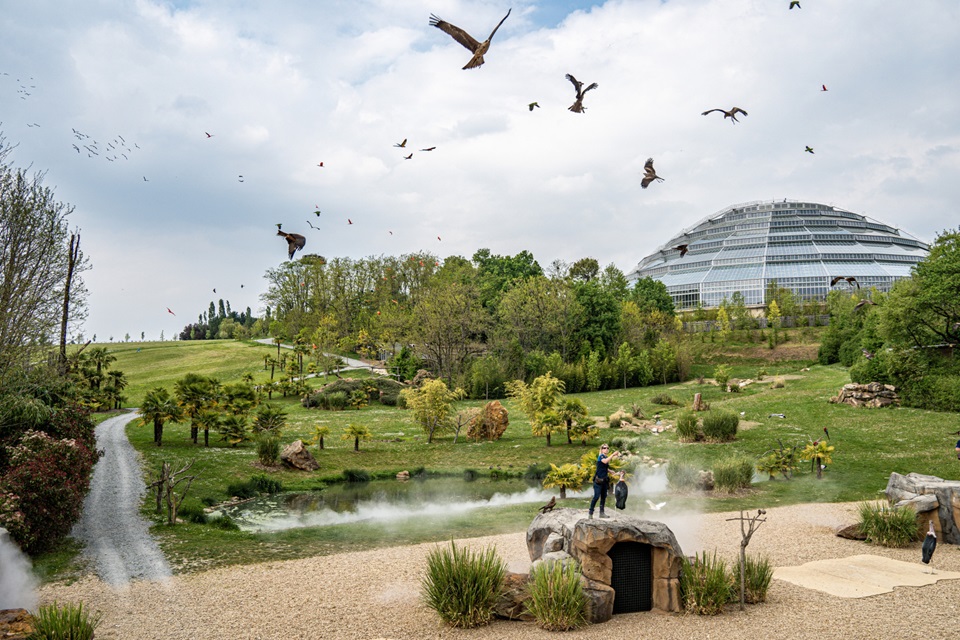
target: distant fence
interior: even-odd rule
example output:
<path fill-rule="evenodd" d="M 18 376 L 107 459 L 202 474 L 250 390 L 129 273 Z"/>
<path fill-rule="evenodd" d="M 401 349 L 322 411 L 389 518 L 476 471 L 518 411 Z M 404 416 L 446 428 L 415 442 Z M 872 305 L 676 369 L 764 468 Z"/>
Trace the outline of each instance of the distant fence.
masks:
<path fill-rule="evenodd" d="M 781 318 L 780 323 L 782 328 L 787 328 L 825 326 L 829 325 L 830 315 L 819 315 L 789 316 Z M 705 321 L 699 321 L 683 322 L 683 328 L 685 332 L 692 333 L 719 331 L 720 323 L 714 319 Z M 764 317 L 757 317 L 752 319 L 751 325 L 746 327 L 738 326 L 736 322 L 731 320 L 730 324 L 732 330 L 747 329 L 766 329 L 769 321 Z"/>

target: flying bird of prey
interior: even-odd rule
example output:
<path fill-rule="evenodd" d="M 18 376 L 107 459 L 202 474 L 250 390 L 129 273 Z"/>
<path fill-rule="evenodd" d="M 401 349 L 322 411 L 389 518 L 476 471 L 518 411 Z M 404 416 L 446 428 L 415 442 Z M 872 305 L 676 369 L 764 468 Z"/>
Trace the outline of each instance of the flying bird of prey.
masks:
<path fill-rule="evenodd" d="M 213 293 L 216 293 L 216 289 L 214 287 L 212 290 Z"/>
<path fill-rule="evenodd" d="M 143 176 L 143 180 L 146 182 L 149 181 L 145 176 Z"/>
<path fill-rule="evenodd" d="M 169 308 L 167 308 L 168 313 L 175 316 L 176 314 Z"/>
<path fill-rule="evenodd" d="M 412 159 L 413 155 L 413 153 L 410 153 L 409 155 L 402 157 L 406 160 Z"/>
<path fill-rule="evenodd" d="M 441 237 L 439 236 L 437 236 L 438 241 L 441 241 Z"/>
<path fill-rule="evenodd" d="M 674 247 L 672 248 L 680 252 L 680 258 L 682 258 L 688 251 L 688 244 L 681 244 Z"/>
<path fill-rule="evenodd" d="M 653 166 L 653 158 L 648 158 L 644 166 L 644 177 L 641 182 L 641 187 L 645 189 L 655 180 L 657 181 L 661 181 L 665 180 L 657 175 Z"/>
<path fill-rule="evenodd" d="M 353 224 L 351 219 L 348 218 L 348 225 L 352 225 Z"/>
<path fill-rule="evenodd" d="M 318 218 L 321 214 L 321 212 L 318 207 L 317 209 L 315 209 L 314 213 Z"/>
<path fill-rule="evenodd" d="M 870 360 L 874 358 L 874 354 L 869 351 L 865 349 L 861 349 L 861 350 L 863 354 L 866 359 Z"/>
<path fill-rule="evenodd" d="M 433 14 L 430 15 L 429 24 L 441 30 L 449 35 L 456 41 L 473 53 L 473 57 L 470 60 L 462 69 L 467 69 L 478 68 L 485 63 L 483 56 L 488 50 L 492 39 L 499 28 L 510 14 L 512 10 L 511 8 L 504 17 L 493 30 L 484 42 L 479 42 L 463 30 L 458 27 L 443 20 Z"/>
<path fill-rule="evenodd" d="M 437 148 L 434 146 L 432 147 L 424 148 L 420 149 L 420 151 L 425 152 L 427 152 L 435 150 Z"/>
<path fill-rule="evenodd" d="M 304 248 L 306 239 L 302 235 L 294 233 L 286 233 L 278 229 L 277 235 L 285 238 L 288 244 L 288 259 L 292 259 L 296 251 Z"/>
<path fill-rule="evenodd" d="M 655 510 L 659 510 L 663 508 L 665 506 L 666 502 L 654 503 L 648 499 L 646 501 L 650 509 Z"/>
<path fill-rule="evenodd" d="M 845 279 L 845 277 L 841 276 L 837 276 L 833 278 L 832 278 L 830 282 L 831 287 L 835 286 L 838 282 Z"/>
<path fill-rule="evenodd" d="M 549 502 L 539 509 L 539 513 L 545 513 L 553 510 L 556 504 L 556 497 L 552 496 Z"/>
<path fill-rule="evenodd" d="M 320 230 L 319 228 L 314 226 L 308 219 L 307 221 L 308 225 L 312 228 L 316 230 Z"/>
<path fill-rule="evenodd" d="M 796 7 L 797 8 L 801 8 L 799 0 L 791 0 L 789 4 L 789 9 L 791 10 Z"/>
<path fill-rule="evenodd" d="M 859 301 L 854 307 L 854 311 L 858 311 L 862 308 L 867 305 L 876 305 L 876 303 L 871 300 L 865 298 Z"/>
<path fill-rule="evenodd" d="M 811 154 L 814 154 L 814 151 L 812 147 L 808 146 L 805 145 L 805 152 L 807 152 Z"/>
<path fill-rule="evenodd" d="M 576 101 L 567 109 L 576 113 L 583 113 L 585 109 L 582 104 L 582 101 L 585 93 L 593 89 L 598 88 L 598 83 L 594 82 L 584 89 L 583 84 L 570 74 L 566 74 L 565 77 L 574 85 L 576 92 Z"/>
<path fill-rule="evenodd" d="M 738 122 L 739 122 L 736 117 L 736 113 L 742 113 L 745 117 L 749 114 L 742 109 L 738 107 L 733 107 L 729 110 L 730 111 L 718 108 L 711 109 L 702 113 L 703 117 L 715 111 L 718 111 L 724 114 L 724 119 L 730 118 L 733 125 Z"/>
<path fill-rule="evenodd" d="M 211 134 L 207 132 L 204 132 L 207 138 L 215 137 L 214 136 L 214 134 Z"/>
<path fill-rule="evenodd" d="M 849 284 L 853 285 L 855 284 L 859 290 L 860 286 L 859 283 L 855 277 L 849 276 L 851 277 L 844 277 L 843 279 L 847 281 Z"/>
<path fill-rule="evenodd" d="M 407 138 L 404 138 L 402 142 L 398 143 L 396 143 L 392 146 L 400 148 L 405 148 L 407 143 Z"/>
<path fill-rule="evenodd" d="M 324 163 L 322 162 L 321 162 L 316 165 L 321 168 L 323 168 L 324 167 Z"/>
<path fill-rule="evenodd" d="M 531 112 L 536 108 L 540 108 L 540 105 L 535 101 L 528 104 L 529 111 L 531 111 Z"/>
<path fill-rule="evenodd" d="M 244 179 L 243 175 L 239 175 L 238 177 L 238 181 L 242 183 L 243 181 L 244 183 Z"/>
<path fill-rule="evenodd" d="M 828 91 L 828 90 L 825 85 L 826 84 L 822 84 L 821 92 L 824 92 Z"/>

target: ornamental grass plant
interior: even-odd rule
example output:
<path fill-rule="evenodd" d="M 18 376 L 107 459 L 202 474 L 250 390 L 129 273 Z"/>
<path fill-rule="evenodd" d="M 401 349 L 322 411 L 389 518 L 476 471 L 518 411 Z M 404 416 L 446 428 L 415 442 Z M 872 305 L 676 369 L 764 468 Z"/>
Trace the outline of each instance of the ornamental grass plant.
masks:
<path fill-rule="evenodd" d="M 42 605 L 33 615 L 34 631 L 27 636 L 27 640 L 91 640 L 102 619 L 102 614 L 99 612 L 92 614 L 84 608 L 82 602 L 76 604 L 70 603 L 61 604 L 55 602 L 49 605 Z"/>
<path fill-rule="evenodd" d="M 768 589 L 772 580 L 774 568 L 768 558 L 764 556 L 756 556 L 747 555 L 745 560 L 744 589 L 744 603 L 751 604 L 766 602 Z M 740 561 L 739 556 L 733 568 L 732 574 L 734 585 L 731 600 L 739 600 L 740 592 Z"/>
<path fill-rule="evenodd" d="M 732 455 L 720 459 L 713 466 L 714 481 L 716 490 L 731 493 L 751 487 L 754 470 L 754 463 L 751 458 L 741 455 Z"/>
<path fill-rule="evenodd" d="M 507 567 L 492 546 L 480 551 L 458 548 L 452 540 L 449 549 L 437 547 L 427 555 L 427 570 L 421 581 L 421 594 L 426 605 L 435 611 L 445 623 L 453 627 L 470 628 L 487 624 L 492 620 L 494 607 L 501 591 Z"/>
<path fill-rule="evenodd" d="M 918 540 L 922 537 L 922 529 L 918 522 L 915 510 L 909 507 L 897 508 L 882 503 L 864 502 L 859 504 L 858 510 L 860 519 L 859 524 L 860 531 L 866 536 L 867 542 L 883 546 L 897 548 L 905 547 Z"/>
<path fill-rule="evenodd" d="M 587 601 L 580 578 L 580 569 L 578 563 L 542 562 L 533 568 L 530 575 L 529 598 L 526 603 L 527 610 L 534 617 L 541 628 L 551 631 L 568 631 L 587 625 Z"/>
<path fill-rule="evenodd" d="M 680 579 L 681 600 L 686 611 L 702 615 L 716 615 L 722 612 L 724 605 L 730 602 L 734 588 L 732 575 L 728 572 L 726 562 L 714 553 L 708 556 L 706 552 L 695 555 L 693 561 L 683 557 Z"/>

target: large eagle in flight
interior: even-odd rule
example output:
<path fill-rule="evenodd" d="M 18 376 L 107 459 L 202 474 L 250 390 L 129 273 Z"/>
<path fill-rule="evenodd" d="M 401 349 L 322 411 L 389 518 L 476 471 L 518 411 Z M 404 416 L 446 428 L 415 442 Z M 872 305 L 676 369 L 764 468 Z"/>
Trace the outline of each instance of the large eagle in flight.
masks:
<path fill-rule="evenodd" d="M 501 21 L 493 30 L 485 41 L 479 42 L 462 29 L 431 14 L 429 24 L 443 31 L 449 35 L 455 40 L 474 54 L 470 60 L 463 68 L 464 70 L 468 69 L 477 68 L 484 64 L 484 60 L 483 56 L 489 49 L 492 38 L 496 32 L 510 14 L 512 10 L 511 8 Z"/>

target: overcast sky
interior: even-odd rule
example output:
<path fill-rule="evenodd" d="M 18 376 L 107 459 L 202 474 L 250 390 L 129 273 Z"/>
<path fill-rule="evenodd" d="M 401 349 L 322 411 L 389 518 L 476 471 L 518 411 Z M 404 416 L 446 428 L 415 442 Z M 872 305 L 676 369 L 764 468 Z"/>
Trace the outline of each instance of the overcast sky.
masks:
<path fill-rule="evenodd" d="M 307 236 L 306 253 L 357 258 L 422 251 L 469 258 L 480 247 L 505 256 L 529 249 L 545 269 L 555 258 L 570 262 L 589 256 L 628 272 L 678 231 L 734 203 L 785 198 L 832 204 L 903 229 L 928 243 L 960 219 L 960 4 L 954 0 L 913 0 L 909 3 L 801 0 L 801 9 L 788 10 L 789 0 L 464 1 L 460 0 L 117 1 L 5 0 L 0 7 L 0 129 L 16 147 L 12 162 L 44 172 L 58 199 L 76 207 L 70 219 L 94 268 L 84 275 L 90 294 L 86 337 L 171 338 L 219 297 L 259 313 L 264 271 L 286 260 L 286 245 L 274 225 Z M 480 69 L 461 70 L 472 54 L 428 21 L 432 12 L 482 41 L 511 8 Z M 583 115 L 568 111 L 575 94 L 566 74 L 600 87 L 585 94 Z M 641 189 L 642 166 L 649 156 L 665 181 Z M 708 108 L 746 109 L 736 126 Z"/>

